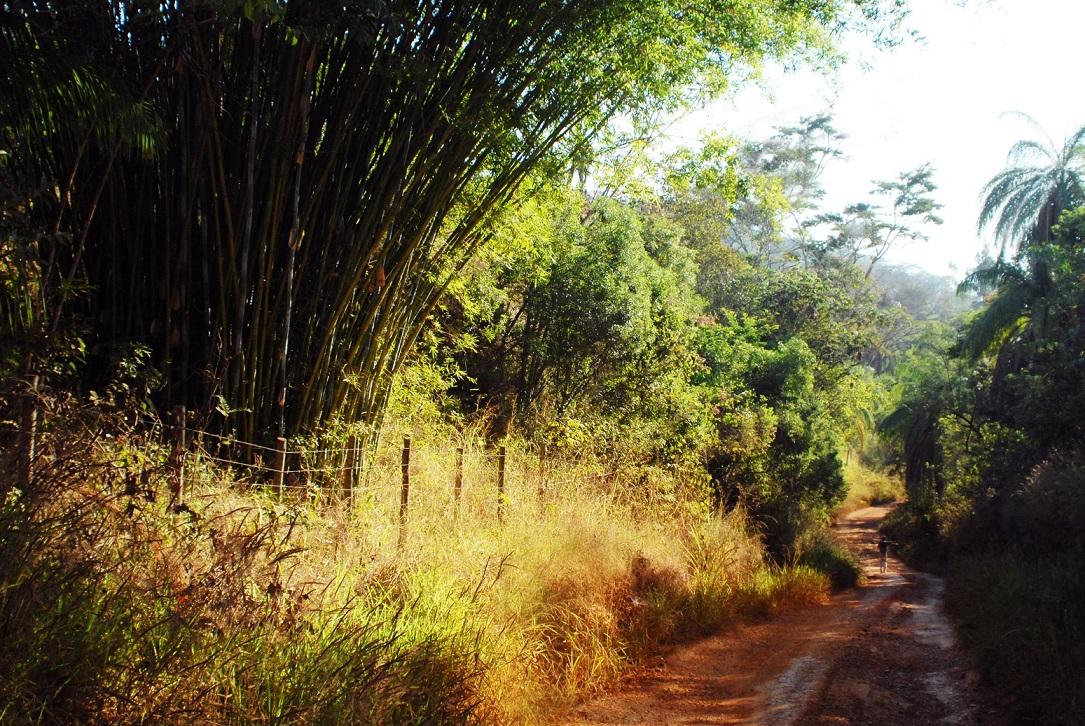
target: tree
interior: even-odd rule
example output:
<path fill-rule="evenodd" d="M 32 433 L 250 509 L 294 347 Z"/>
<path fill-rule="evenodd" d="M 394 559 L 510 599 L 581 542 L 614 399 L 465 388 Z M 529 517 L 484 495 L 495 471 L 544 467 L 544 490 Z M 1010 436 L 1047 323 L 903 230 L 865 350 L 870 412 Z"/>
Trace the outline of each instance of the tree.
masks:
<path fill-rule="evenodd" d="M 858 269 L 847 265 L 820 271 L 799 268 L 782 270 L 747 265 L 738 267 L 726 281 L 708 295 L 708 311 L 722 320 L 729 313 L 752 316 L 771 325 L 766 339 L 780 343 L 792 338 L 801 338 L 816 354 L 815 368 L 819 385 L 838 379 L 847 368 L 860 363 L 863 353 L 876 343 L 884 317 L 877 308 L 874 292 Z"/>
<path fill-rule="evenodd" d="M 1060 148 L 1044 133 L 1044 141 L 1022 140 L 1011 147 L 1007 157 L 1008 167 L 991 178 L 983 188 L 984 199 L 978 222 L 979 231 L 992 226 L 1002 256 L 1011 247 L 1022 247 L 1034 241 L 1041 242 L 1047 240 L 1062 211 L 1082 204 L 1085 200 L 1081 177 L 1082 156 L 1085 151 L 1085 125 L 1066 138 Z M 1020 114 L 1035 130 L 1040 130 L 1035 120 L 1024 114 Z"/>
<path fill-rule="evenodd" d="M 743 500 L 764 526 L 771 551 L 781 559 L 809 518 L 822 516 L 842 498 L 845 488 L 838 451 L 844 437 L 829 408 L 829 400 L 815 384 L 816 356 L 803 339 L 796 336 L 777 343 L 766 334 L 770 326 L 763 322 L 731 316 L 717 324 L 698 329 L 697 343 L 705 367 L 696 380 L 711 390 L 715 401 L 717 436 L 708 453 L 707 465 L 718 501 L 728 506 Z"/>
<path fill-rule="evenodd" d="M 984 308 L 969 321 L 964 329 L 959 350 L 974 361 L 993 349 L 997 352 L 1013 340 L 1025 337 L 1034 339 L 1048 332 L 1048 303 L 1056 290 L 1052 276 L 1052 256 L 1055 250 L 1050 246 L 1032 245 L 1022 252 L 1020 260 L 1015 262 L 1000 259 L 981 266 L 969 274 L 960 287 L 967 291 L 990 291 Z"/>
<path fill-rule="evenodd" d="M 0 10 L 0 121 L 5 165 L 18 195 L 37 192 L 28 214 L 44 233 L 35 242 L 42 296 L 34 334 L 42 338 L 83 322 L 96 371 L 132 342 L 148 345 L 167 382 L 160 401 L 183 402 L 208 414 L 222 398 L 233 412 L 228 423 L 246 438 L 312 429 L 331 416 L 376 421 L 396 372 L 449 283 L 490 235 L 490 215 L 511 201 L 529 172 L 576 153 L 569 139 L 590 139 L 618 111 L 636 114 L 720 89 L 734 67 L 801 47 L 817 49 L 851 3 L 708 0 L 637 0 L 510 2 L 434 0 L 350 0 L 344 3 L 227 0 L 213 3 L 73 2 L 10 4 Z"/>
<path fill-rule="evenodd" d="M 942 207 L 931 195 L 936 188 L 932 179 L 933 169 L 929 163 L 903 173 L 895 180 L 876 182 L 871 194 L 877 197 L 888 197 L 891 203 L 887 206 L 872 202 L 862 202 L 850 205 L 841 213 L 818 215 L 814 224 L 830 226 L 831 231 L 826 241 L 811 246 L 816 259 L 818 253 L 843 256 L 854 264 L 858 264 L 861 259 L 866 261 L 866 277 L 870 277 L 875 266 L 895 244 L 905 241 L 927 240 L 927 236 L 918 225 L 941 224 L 942 220 L 936 211 Z"/>
<path fill-rule="evenodd" d="M 726 190 L 729 195 L 699 184 L 696 188 L 705 202 L 714 200 L 725 208 L 727 214 L 719 214 L 717 238 L 757 264 L 778 268 L 794 267 L 802 259 L 810 217 L 824 193 L 819 180 L 826 161 L 843 156 L 838 144 L 845 138 L 836 129 L 829 114 L 801 118 L 797 125 L 777 128 L 775 134 L 767 140 L 733 144 L 729 161 L 736 184 Z M 708 235 L 693 235 L 700 239 L 699 248 L 712 241 Z M 684 220 L 690 216 L 677 209 Z"/>
<path fill-rule="evenodd" d="M 473 344 L 458 354 L 469 383 L 458 388 L 468 410 L 485 409 L 494 414 L 499 431 L 510 423 L 534 433 L 546 424 L 571 420 L 621 422 L 625 432 L 632 421 L 645 418 L 673 392 L 661 389 L 682 388 L 692 358 L 687 342 L 698 306 L 692 289 L 694 272 L 689 251 L 680 244 L 681 230 L 653 213 L 605 197 L 589 200 L 579 192 L 567 190 L 553 195 L 533 215 L 512 220 L 502 234 L 503 246 L 487 253 L 488 262 L 474 267 L 468 284 L 456 291 L 460 304 L 439 320 L 446 329 L 468 331 Z M 494 299 L 480 315 L 470 316 L 471 300 Z M 664 429 L 671 418 L 659 414 L 652 423 Z M 661 430 L 658 443 L 662 446 L 670 433 Z"/>
<path fill-rule="evenodd" d="M 801 118 L 798 125 L 778 128 L 776 134 L 766 141 L 747 144 L 743 150 L 743 165 L 752 176 L 751 184 L 759 194 L 738 207 L 732 238 L 739 248 L 751 243 L 757 244 L 756 260 L 763 264 L 779 267 L 793 266 L 795 261 L 804 260 L 812 214 L 816 211 L 825 191 L 820 180 L 826 162 L 844 157 L 840 145 L 846 137 L 836 129 L 833 117 L 827 113 Z M 770 234 L 759 233 L 758 225 L 750 225 L 748 220 L 755 220 L 761 215 L 779 218 L 773 226 L 761 224 Z"/>

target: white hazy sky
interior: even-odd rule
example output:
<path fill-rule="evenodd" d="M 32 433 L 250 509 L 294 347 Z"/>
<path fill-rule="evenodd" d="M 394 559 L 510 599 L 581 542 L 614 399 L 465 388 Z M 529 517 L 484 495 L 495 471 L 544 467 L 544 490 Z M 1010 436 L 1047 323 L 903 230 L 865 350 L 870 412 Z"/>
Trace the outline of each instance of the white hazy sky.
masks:
<path fill-rule="evenodd" d="M 1085 123 L 1085 94 L 1077 81 L 1085 43 L 1085 0 L 972 0 L 963 7 L 949 0 L 912 0 L 910 24 L 923 38 L 886 51 L 873 48 L 868 40 L 851 38 L 843 43 L 850 62 L 829 77 L 807 70 L 786 73 L 778 68 L 767 68 L 761 87 L 748 86 L 710 107 L 686 117 L 672 127 L 673 143 L 691 143 L 701 130 L 718 130 L 748 138 L 766 138 L 774 128 L 827 109 L 833 112 L 838 129 L 849 137 L 842 144 L 847 158 L 830 163 L 821 179 L 828 190 L 824 205 L 831 210 L 864 199 L 875 179 L 890 179 L 929 160 L 933 165 L 944 224 L 927 230 L 931 240 L 895 249 L 887 258 L 894 262 L 915 264 L 936 273 L 961 277 L 975 262 L 984 245 L 974 229 L 983 183 L 1004 167 L 1009 146 L 1021 138 L 1037 138 L 1037 132 L 1024 121 L 1004 114 L 1014 111 L 1028 112 L 1057 143 Z"/>

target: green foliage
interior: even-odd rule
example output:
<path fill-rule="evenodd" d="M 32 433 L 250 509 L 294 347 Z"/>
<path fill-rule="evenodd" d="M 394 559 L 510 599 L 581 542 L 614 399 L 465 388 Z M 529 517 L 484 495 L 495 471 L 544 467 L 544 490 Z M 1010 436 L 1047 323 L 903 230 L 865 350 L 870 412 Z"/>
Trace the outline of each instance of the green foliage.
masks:
<path fill-rule="evenodd" d="M 503 249 L 489 252 L 491 263 L 479 267 L 456 293 L 460 301 L 441 322 L 445 330 L 463 329 L 475 344 L 458 355 L 474 388 L 461 392 L 473 408 L 492 408 L 500 426 L 517 425 L 544 430 L 556 443 L 579 426 L 599 438 L 656 461 L 674 461 L 696 447 L 705 433 L 704 408 L 687 379 L 694 363 L 688 344 L 697 304 L 691 292 L 694 267 L 688 250 L 680 243 L 680 230 L 667 220 L 608 198 L 589 201 L 579 192 L 569 191 L 538 198 L 538 214 L 511 219 L 502 232 Z M 467 317 L 474 300 L 492 299 L 485 316 Z"/>
<path fill-rule="evenodd" d="M 721 136 L 708 138 L 702 148 L 680 150 L 655 168 L 637 151 L 590 172 L 601 188 L 590 195 L 586 169 L 573 169 L 580 189 L 570 189 L 553 179 L 536 178 L 529 202 L 509 210 L 493 227 L 493 244 L 482 250 L 450 288 L 435 324 L 420 339 L 428 342 L 427 359 L 451 361 L 464 372 L 451 389 L 470 419 L 484 421 L 494 435 L 516 430 L 569 451 L 600 446 L 621 460 L 710 472 L 717 503 L 728 507 L 744 500 L 768 535 L 774 553 L 785 560 L 805 526 L 823 520 L 843 498 L 845 487 L 839 453 L 846 444 L 869 447 L 875 413 L 884 403 L 884 387 L 861 361 L 889 348 L 878 328 L 888 317 L 877 290 L 858 267 L 844 259 L 812 268 L 758 265 L 723 245 L 738 229 L 728 215 L 736 203 L 782 231 L 784 213 L 815 208 L 817 165 L 834 150 L 835 133 L 828 118 L 818 117 L 757 148 Z M 756 159 L 765 173 L 745 175 L 741 159 Z M 653 193 L 651 175 L 660 180 Z"/>
<path fill-rule="evenodd" d="M 862 273 L 852 266 L 824 272 L 801 269 L 778 271 L 759 267 L 747 266 L 734 271 L 726 289 L 709 298 L 710 309 L 720 314 L 730 310 L 761 317 L 772 325 L 771 338 L 781 342 L 793 337 L 801 337 L 816 354 L 819 383 L 844 370 L 876 342 L 882 313 L 878 310 L 873 292 L 862 278 Z"/>
<path fill-rule="evenodd" d="M 814 354 L 802 339 L 793 338 L 778 346 L 750 339 L 755 332 L 748 325 L 732 330 L 718 326 L 700 332 L 701 354 L 708 367 L 702 379 L 717 386 L 717 438 L 709 465 L 718 497 L 724 502 L 745 501 L 752 511 L 764 520 L 771 548 L 779 555 L 792 545 L 812 512 L 826 513 L 844 497 L 844 482 L 837 452 L 840 443 L 823 399 L 816 392 L 814 384 Z"/>
<path fill-rule="evenodd" d="M 942 224 L 936 211 L 942 206 L 931 197 L 936 187 L 932 180 L 933 169 L 929 163 L 915 169 L 901 173 L 897 180 L 876 182 L 871 193 L 873 197 L 887 197 L 890 203 L 884 206 L 875 201 L 858 203 L 847 206 L 842 213 L 823 214 L 815 218 L 815 224 L 828 225 L 831 231 L 825 241 L 814 246 L 817 253 L 830 252 L 841 255 L 855 263 L 865 260 L 867 277 L 893 245 L 905 241 L 925 240 L 928 236 L 922 231 L 921 225 Z"/>
<path fill-rule="evenodd" d="M 882 434 L 900 443 L 905 483 L 910 500 L 914 502 L 929 502 L 944 491 L 944 478 L 941 470 L 944 454 L 940 437 L 945 417 L 967 410 L 968 394 L 959 370 L 949 365 L 944 355 L 935 350 L 913 354 L 898 366 L 896 373 L 899 388 L 898 403 L 894 409 L 886 414 L 878 425 Z"/>
<path fill-rule="evenodd" d="M 1072 604 L 1082 598 L 1080 571 L 1085 552 L 1080 410 L 1085 382 L 1085 310 L 1082 305 L 1085 276 L 1085 210 L 1071 208 L 1080 203 L 1080 129 L 1061 147 L 1021 141 L 1011 152 L 1011 167 L 989 181 L 979 227 L 993 226 L 1004 253 L 971 273 L 961 287 L 987 294 L 983 307 L 964 321 L 956 345 L 941 344 L 907 355 L 897 367 L 900 403 L 882 422 L 881 429 L 898 442 L 910 500 L 885 525 L 911 560 L 946 569 L 948 602 L 959 621 L 962 638 L 975 651 L 988 677 L 1012 698 L 1017 717 L 1056 723 L 1081 723 L 1080 684 L 1085 668 L 1081 646 L 1084 623 Z M 1004 254 L 1011 245 L 1017 248 L 1012 258 Z"/>
<path fill-rule="evenodd" d="M 159 397 L 195 410 L 222 396 L 231 415 L 217 424 L 251 439 L 309 432 L 333 418 L 379 421 L 393 380 L 455 274 L 491 236 L 494 216 L 515 199 L 529 175 L 551 176 L 586 150 L 619 111 L 639 121 L 723 90 L 731 76 L 770 57 L 825 51 L 830 31 L 849 20 L 851 1 L 613 0 L 591 3 L 557 0 L 495 8 L 491 2 L 353 0 L 335 8 L 325 3 L 221 2 L 181 4 L 68 2 L 6 7 L 0 31 L 0 175 L 6 198 L 21 199 L 31 233 L 15 253 L 31 263 L 12 303 L 22 330 L 37 339 L 93 320 L 88 385 L 113 351 L 134 342 L 149 347 L 167 385 Z M 32 354 L 22 368 L 39 368 Z"/>
<path fill-rule="evenodd" d="M 975 654 L 984 676 L 1012 699 L 1010 716 L 1017 721 L 1073 725 L 1084 724 L 1085 704 L 1080 686 L 1085 678 L 1085 618 L 1077 605 L 1085 595 L 1085 580 L 1081 577 L 1080 551 L 1073 555 L 1038 559 L 1020 557 L 1007 553 L 969 555 L 955 560 L 947 574 L 946 605 L 958 623 L 958 631 L 964 644 Z"/>
<path fill-rule="evenodd" d="M 863 416 L 869 418 L 878 387 L 868 385 L 855 362 L 880 347 L 879 325 L 886 317 L 869 282 L 855 265 L 839 257 L 808 267 L 794 265 L 809 246 L 801 220 L 813 210 L 821 193 L 817 178 L 822 161 L 836 154 L 835 143 L 839 138 L 827 116 L 804 119 L 799 127 L 784 130 L 764 144 L 748 144 L 728 162 L 748 174 L 732 219 L 716 217 L 714 225 L 705 223 L 706 212 L 727 201 L 727 195 L 687 174 L 685 186 L 672 183 L 666 210 L 678 223 L 691 225 L 690 245 L 699 253 L 698 289 L 714 322 L 700 324 L 696 338 L 697 351 L 705 366 L 693 379 L 709 391 L 716 410 L 717 438 L 707 455 L 718 501 L 726 504 L 744 500 L 764 526 L 771 550 L 781 559 L 796 547 L 799 534 L 843 499 L 845 485 L 838 453 L 845 440 L 861 435 Z M 720 245 L 722 241 L 748 254 L 746 260 Z"/>

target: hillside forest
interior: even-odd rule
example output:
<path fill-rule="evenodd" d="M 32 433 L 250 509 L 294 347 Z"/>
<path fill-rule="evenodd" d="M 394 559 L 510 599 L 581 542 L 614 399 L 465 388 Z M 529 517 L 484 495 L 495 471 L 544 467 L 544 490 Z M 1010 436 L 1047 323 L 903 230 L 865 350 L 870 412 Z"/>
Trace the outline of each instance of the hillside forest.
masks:
<path fill-rule="evenodd" d="M 962 281 L 889 262 L 893 248 L 924 245 L 942 221 L 932 162 L 884 171 L 861 199 L 829 205 L 821 172 L 848 149 L 830 111 L 796 119 L 760 139 L 715 130 L 684 146 L 659 144 L 663 122 L 745 83 L 769 60 L 834 67 L 841 32 L 866 33 L 892 45 L 907 15 L 906 3 L 871 0 L 542 0 L 532 3 L 456 0 L 78 2 L 0 4 L 0 723 L 542 723 L 618 681 L 665 646 L 816 602 L 860 580 L 858 561 L 832 534 L 832 519 L 868 503 L 901 502 L 883 526 L 911 565 L 942 573 L 959 636 L 1019 722 L 1082 723 L 1085 674 L 1085 457 L 1078 411 L 1085 403 L 1085 127 L 1060 145 L 1024 139 L 984 190 L 978 229 L 997 245 Z"/>

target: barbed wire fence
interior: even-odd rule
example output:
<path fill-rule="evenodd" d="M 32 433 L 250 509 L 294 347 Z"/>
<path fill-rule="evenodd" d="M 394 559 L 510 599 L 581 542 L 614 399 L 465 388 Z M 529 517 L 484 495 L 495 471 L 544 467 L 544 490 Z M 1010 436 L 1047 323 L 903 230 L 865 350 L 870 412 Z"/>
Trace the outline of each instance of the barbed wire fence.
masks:
<path fill-rule="evenodd" d="M 189 477 L 200 472 L 202 463 L 233 472 L 238 485 L 269 491 L 281 501 L 301 496 L 322 502 L 330 497 L 348 503 L 347 511 L 353 511 L 359 496 L 375 497 L 375 484 L 385 486 L 395 478 L 394 466 L 398 463 L 399 483 L 398 511 L 390 512 L 397 519 L 400 546 L 412 514 L 412 496 L 438 496 L 457 520 L 465 506 L 466 490 L 471 489 L 471 510 L 505 522 L 514 484 L 517 503 L 525 506 L 531 499 L 544 506 L 551 494 L 584 483 L 585 470 L 574 472 L 569 466 L 551 466 L 560 460 L 551 456 L 545 445 L 483 445 L 462 435 L 450 445 L 417 446 L 410 435 L 403 436 L 397 463 L 392 461 L 387 446 L 379 458 L 376 445 L 364 445 L 362 435 L 347 435 L 346 446 L 305 446 L 278 436 L 273 446 L 189 426 L 184 406 L 174 408 L 169 427 L 153 426 L 154 433 L 145 435 L 146 442 L 165 440 L 166 452 L 159 448 L 158 459 L 144 455 L 127 455 L 105 462 L 130 496 L 149 489 L 151 478 L 166 480 L 172 501 L 181 506 L 189 492 Z M 35 418 L 35 428 L 13 425 L 19 481 L 29 481 L 34 469 L 43 465 L 48 447 L 38 447 L 42 433 Z M 423 490 L 412 491 L 417 468 L 426 466 L 426 459 L 441 460 L 438 475 L 427 469 Z M 612 476 L 604 471 L 591 474 L 601 484 Z"/>
<path fill-rule="evenodd" d="M 411 436 L 403 435 L 397 462 L 389 461 L 387 449 L 383 461 L 378 461 L 376 446 L 364 446 L 362 437 L 353 434 L 348 437 L 346 446 L 319 447 L 291 446 L 287 439 L 278 437 L 274 446 L 245 441 L 236 437 L 210 433 L 184 425 L 184 410 L 174 412 L 173 449 L 178 455 L 170 457 L 170 480 L 178 482 L 183 492 L 187 459 L 209 462 L 217 466 L 252 474 L 250 485 L 270 489 L 281 500 L 294 492 L 303 492 L 315 496 L 331 495 L 348 501 L 352 507 L 361 493 L 372 489 L 375 481 L 386 482 L 394 476 L 394 466 L 398 462 L 399 476 L 398 521 L 400 546 L 411 516 L 416 472 L 424 457 L 448 459 L 450 451 L 419 450 Z M 455 446 L 444 482 L 453 518 L 458 518 L 464 505 L 465 479 L 473 473 L 475 481 L 465 482 L 491 504 L 488 508 L 500 525 L 505 522 L 510 501 L 510 482 L 516 479 L 518 500 L 533 498 L 543 505 L 551 491 L 576 484 L 575 477 L 552 472 L 549 450 L 545 445 L 509 447 L 504 443 L 485 448 L 465 442 L 462 436 Z"/>

